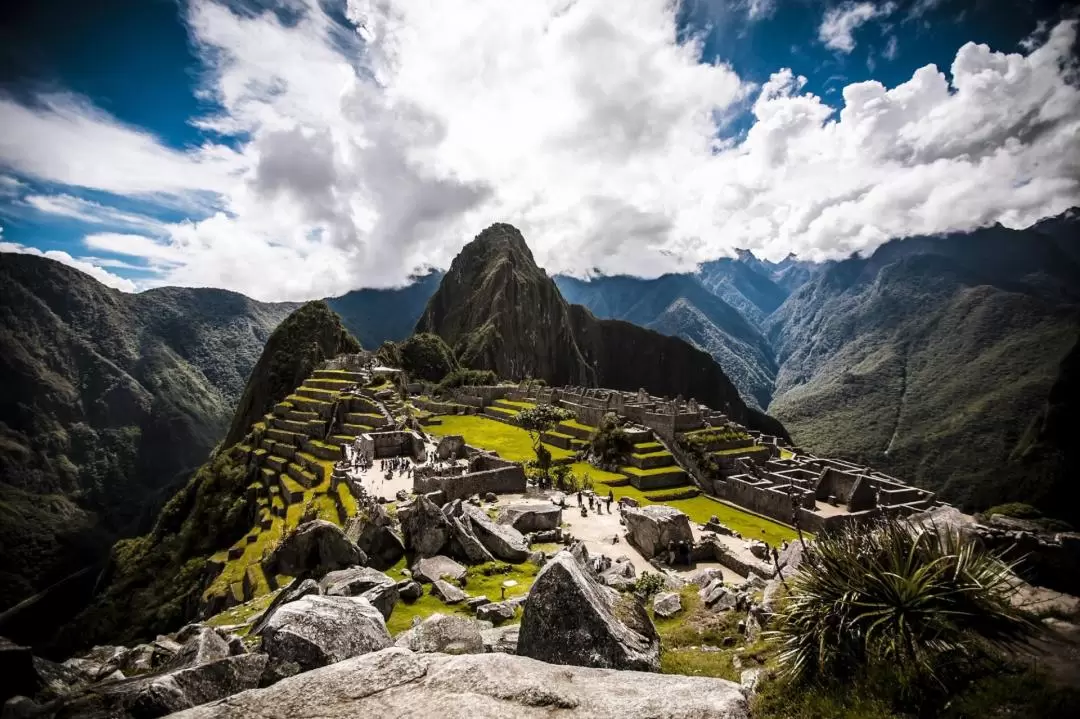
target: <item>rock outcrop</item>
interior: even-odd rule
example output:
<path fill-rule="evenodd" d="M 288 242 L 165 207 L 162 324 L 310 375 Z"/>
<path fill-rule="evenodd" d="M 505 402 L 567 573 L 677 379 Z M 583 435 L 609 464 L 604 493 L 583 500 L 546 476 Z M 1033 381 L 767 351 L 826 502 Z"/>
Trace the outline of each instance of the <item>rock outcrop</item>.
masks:
<path fill-rule="evenodd" d="M 403 540 L 392 527 L 393 521 L 386 510 L 382 505 L 376 504 L 366 509 L 362 515 L 351 518 L 346 525 L 345 534 L 352 541 L 367 555 L 369 565 L 377 569 L 384 570 L 394 565 L 406 553 Z"/>
<path fill-rule="evenodd" d="M 325 520 L 318 519 L 301 524 L 276 547 L 265 563 L 270 573 L 292 576 L 320 576 L 334 570 L 365 564 L 366 557 L 338 526 Z"/>
<path fill-rule="evenodd" d="M 612 589 L 600 585 L 578 562 L 570 552 L 564 550 L 553 557 L 538 574 L 524 607 L 517 653 L 550 663 L 658 672 L 660 647 L 659 637 L 645 609 L 634 598 L 620 595 Z"/>
<path fill-rule="evenodd" d="M 480 622 L 460 616 L 436 613 L 424 619 L 421 623 L 400 635 L 394 645 L 415 652 L 436 652 L 448 654 L 458 654 L 481 653 L 485 651 L 484 644 L 481 632 L 492 628 L 490 623 Z"/>
<path fill-rule="evenodd" d="M 512 527 L 494 522 L 480 509 L 468 504 L 462 504 L 463 515 L 467 517 L 474 534 L 485 548 L 497 559 L 512 563 L 520 563 L 525 561 L 529 555 L 528 545 L 523 535 Z"/>
<path fill-rule="evenodd" d="M 517 719 L 549 719 L 554 716 L 585 717 L 592 719 L 669 719 L 693 717 L 715 717 L 719 719 L 747 719 L 747 701 L 739 685 L 727 680 L 577 667 L 555 666 L 524 657 L 497 653 L 460 655 L 416 654 L 400 648 L 391 648 L 286 679 L 271 687 L 250 692 L 181 713 L 174 719 L 230 719 L 237 717 L 296 719 L 354 719 L 358 717 L 513 717 Z"/>
<path fill-rule="evenodd" d="M 451 529 L 449 520 L 435 504 L 425 496 L 420 496 L 407 507 L 399 507 L 398 516 L 401 523 L 406 549 L 420 557 L 428 557 L 438 555 L 451 539 Z"/>
<path fill-rule="evenodd" d="M 524 534 L 531 532 L 552 530 L 558 528 L 562 521 L 562 508 L 551 504 L 529 504 L 527 505 L 511 505 L 501 508 L 497 523 L 509 525 L 518 531 Z"/>
<path fill-rule="evenodd" d="M 385 619 L 389 619 L 391 613 L 399 598 L 397 583 L 392 578 L 377 570 L 366 567 L 356 567 L 328 573 L 319 584 L 323 594 L 329 596 L 363 597 L 378 609 Z"/>
<path fill-rule="evenodd" d="M 439 555 L 434 557 L 423 558 L 414 563 L 412 570 L 413 577 L 419 582 L 430 583 L 440 579 L 447 579 L 455 582 L 459 582 L 466 577 L 466 570 L 464 566 L 447 557 Z"/>
<path fill-rule="evenodd" d="M 367 599 L 352 597 L 329 597 L 309 595 L 295 602 L 281 606 L 268 621 L 261 634 L 263 648 L 274 662 L 293 662 L 305 671 L 390 646 L 392 642 L 382 614 Z"/>
<path fill-rule="evenodd" d="M 693 536 L 688 517 L 678 509 L 664 505 L 648 505 L 643 507 L 626 509 L 623 513 L 629 540 L 647 560 L 666 550 L 669 542 L 684 541 L 693 544 Z"/>
<path fill-rule="evenodd" d="M 653 609 L 656 616 L 662 618 L 670 618 L 682 610 L 682 606 L 680 594 L 675 592 L 662 592 L 655 596 L 653 602 Z"/>

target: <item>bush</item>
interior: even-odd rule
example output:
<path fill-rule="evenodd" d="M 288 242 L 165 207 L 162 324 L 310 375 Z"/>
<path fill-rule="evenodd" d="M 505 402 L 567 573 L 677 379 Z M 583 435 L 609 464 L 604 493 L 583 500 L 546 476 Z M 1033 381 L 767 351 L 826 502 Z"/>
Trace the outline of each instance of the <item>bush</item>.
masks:
<path fill-rule="evenodd" d="M 443 391 L 454 388 L 464 386 L 473 386 L 492 385 L 497 383 L 497 376 L 493 371 L 488 370 L 456 369 L 446 375 L 438 384 L 437 391 Z"/>
<path fill-rule="evenodd" d="M 1019 519 L 1035 520 L 1043 517 L 1042 512 L 1029 504 L 1017 502 L 1012 502 L 995 506 L 988 509 L 983 513 L 987 516 L 998 515 Z"/>
<path fill-rule="evenodd" d="M 653 596 L 665 588 L 665 579 L 659 574 L 645 571 L 636 580 L 634 586 L 634 592 L 646 599 Z"/>
<path fill-rule="evenodd" d="M 790 596 L 780 612 L 778 630 L 773 636 L 783 645 L 779 658 L 790 676 L 799 679 L 847 677 L 868 667 L 904 667 L 922 677 L 938 682 L 939 669 L 975 653 L 980 645 L 1007 647 L 1029 635 L 1033 626 L 1010 603 L 1012 567 L 951 529 L 925 528 L 902 520 L 884 519 L 869 529 L 851 527 L 817 539 L 796 575 L 788 581 Z"/>
<path fill-rule="evenodd" d="M 608 466 L 625 464 L 633 449 L 633 443 L 628 435 L 619 424 L 619 419 L 616 415 L 609 413 L 603 417 L 599 426 L 591 439 L 591 453 L 601 465 Z"/>
<path fill-rule="evenodd" d="M 434 382 L 439 382 L 457 369 L 451 350 L 439 336 L 431 333 L 421 333 L 408 338 L 399 345 L 401 362 L 400 367 L 408 373 L 411 378 Z"/>

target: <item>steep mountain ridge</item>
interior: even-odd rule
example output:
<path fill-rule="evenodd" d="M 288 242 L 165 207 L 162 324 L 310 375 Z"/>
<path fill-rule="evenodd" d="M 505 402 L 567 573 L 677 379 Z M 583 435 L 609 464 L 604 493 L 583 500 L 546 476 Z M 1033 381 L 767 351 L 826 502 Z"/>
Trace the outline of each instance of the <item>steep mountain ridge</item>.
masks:
<path fill-rule="evenodd" d="M 784 436 L 784 429 L 771 418 L 747 406 L 732 383 L 710 356 L 679 339 L 616 320 L 599 320 L 583 306 L 567 304 L 554 280 L 537 266 L 520 232 L 510 225 L 496 224 L 484 230 L 459 253 L 417 326 L 417 331 L 437 334 L 453 347 L 460 362 L 475 369 L 491 369 L 507 378 L 540 377 L 553 384 L 580 384 L 630 390 L 642 387 L 659 394 L 691 396 L 724 411 L 742 423 Z"/>
<path fill-rule="evenodd" d="M 554 280 L 567 301 L 587 307 L 596 317 L 620 320 L 683 339 L 710 355 L 731 379 L 744 399 L 760 409 L 768 405 L 777 369 L 768 343 L 757 328 L 751 325 L 742 314 L 703 286 L 695 277 L 687 275 L 665 275 L 653 280 L 622 276 L 603 277 L 585 281 L 559 275 Z"/>
<path fill-rule="evenodd" d="M 868 258 L 853 258 L 830 265 L 816 278 L 795 292 L 770 318 L 766 329 L 780 365 L 772 411 L 788 426 L 797 442 L 822 453 L 839 455 L 880 466 L 971 510 L 1014 499 L 1052 496 L 1055 488 L 1022 483 L 1023 470 L 1007 462 L 1029 422 L 1041 409 L 1059 372 L 1059 363 L 1077 340 L 1080 314 L 1080 266 L 1073 260 L 1077 219 L 1066 215 L 1018 232 L 996 226 L 968 234 L 898 240 L 886 244 Z M 1061 479 L 1044 476 L 1040 481 L 1051 484 Z M 1067 508 L 1044 506 L 1057 515 Z"/>
<path fill-rule="evenodd" d="M 393 289 L 364 289 L 352 291 L 338 297 L 326 298 L 325 302 L 340 317 L 345 329 L 357 339 L 364 348 L 374 349 L 385 341 L 402 341 L 411 334 L 427 303 L 438 287 L 444 273 L 440 271 L 431 271 L 426 274 L 414 277 L 404 287 Z"/>

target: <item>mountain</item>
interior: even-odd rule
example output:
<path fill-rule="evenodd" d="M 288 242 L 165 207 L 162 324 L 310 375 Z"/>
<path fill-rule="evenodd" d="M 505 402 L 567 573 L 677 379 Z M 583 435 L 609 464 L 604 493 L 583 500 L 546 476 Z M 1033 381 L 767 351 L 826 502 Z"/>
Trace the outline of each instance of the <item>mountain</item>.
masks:
<path fill-rule="evenodd" d="M 966 509 L 982 508 L 1005 500 L 1055 496 L 1057 477 L 1043 476 L 1041 487 L 1031 487 L 1022 463 L 1009 461 L 1028 426 L 1045 407 L 1064 358 L 1077 341 L 1080 312 L 1080 264 L 1077 260 L 1078 217 L 1075 211 L 1019 231 L 997 226 L 970 233 L 889 241 L 868 258 L 853 258 L 827 266 L 817 277 L 796 291 L 769 319 L 766 332 L 780 363 L 774 400 L 769 409 L 788 427 L 797 443 L 815 451 L 871 463 L 939 494 Z M 1042 509 L 1055 517 L 1074 510 L 1043 501 Z"/>
<path fill-rule="evenodd" d="M 748 251 L 744 251 L 747 261 L 725 258 L 703 263 L 699 268 L 697 276 L 703 286 L 710 292 L 719 297 L 736 309 L 752 324 L 757 327 L 763 326 L 766 317 L 778 308 L 789 295 L 790 290 L 777 284 L 770 278 L 771 270 Z"/>
<path fill-rule="evenodd" d="M 751 269 L 756 274 L 769 280 L 787 294 L 791 293 L 809 281 L 826 266 L 820 263 L 799 260 L 794 253 L 789 253 L 785 259 L 777 263 L 757 258 L 752 251 L 744 249 L 737 249 L 737 262 Z"/>
<path fill-rule="evenodd" d="M 132 295 L 113 290 L 78 271 L 45 258 L 6 253 L 0 254 L 0 577 L 0 608 L 6 608 L 85 566 L 101 561 L 114 539 L 140 530 L 178 483 L 200 464 L 224 435 L 248 375 L 271 331 L 293 306 L 263 304 L 232 292 L 202 289 L 163 288 Z"/>
<path fill-rule="evenodd" d="M 418 323 L 417 331 L 438 334 L 449 344 L 462 364 L 477 369 L 489 369 L 506 378 L 540 377 L 552 384 L 575 384 L 633 390 L 643 387 L 656 394 L 693 396 L 711 406 L 723 410 L 739 422 L 773 433 L 784 434 L 784 429 L 771 418 L 745 404 L 732 383 L 710 356 L 676 337 L 671 337 L 621 321 L 598 319 L 586 308 L 566 302 L 555 282 L 536 263 L 520 232 L 509 224 L 496 224 L 483 231 L 458 254 Z M 727 316 L 734 322 L 738 315 L 727 307 Z"/>
<path fill-rule="evenodd" d="M 385 341 L 402 341 L 411 334 L 429 299 L 439 286 L 443 273 L 438 271 L 431 271 L 426 274 L 411 278 L 411 282 L 402 288 L 390 289 L 364 289 L 349 292 L 341 296 L 325 299 L 329 307 L 340 316 L 345 328 L 366 348 L 375 349 Z"/>
<path fill-rule="evenodd" d="M 257 505 L 248 499 L 252 468 L 226 445 L 209 457 L 162 509 L 148 534 L 116 543 L 90 605 L 66 627 L 58 645 L 64 648 L 120 640 L 126 641 L 170 631 L 195 614 L 207 583 L 214 578 L 210 556 L 241 538 L 252 526 Z M 322 301 L 306 303 L 281 322 L 271 335 L 244 389 L 244 400 L 232 421 L 234 426 L 245 419 L 259 419 L 262 413 L 254 410 L 255 406 L 269 406 L 283 400 L 322 359 L 359 350 L 359 344 L 345 329 L 338 316 Z M 295 385 L 286 385 L 293 377 L 299 377 Z"/>
<path fill-rule="evenodd" d="M 759 408 L 768 407 L 777 368 L 768 343 L 757 328 L 753 327 L 742 314 L 718 296 L 708 290 L 693 276 L 668 274 L 653 280 L 622 276 L 596 278 L 586 281 L 564 276 L 555 277 L 556 284 L 566 301 L 587 307 L 596 317 L 621 320 L 683 339 L 712 357 L 736 386 L 744 400 Z M 744 268 L 745 273 L 752 275 L 754 271 Z"/>

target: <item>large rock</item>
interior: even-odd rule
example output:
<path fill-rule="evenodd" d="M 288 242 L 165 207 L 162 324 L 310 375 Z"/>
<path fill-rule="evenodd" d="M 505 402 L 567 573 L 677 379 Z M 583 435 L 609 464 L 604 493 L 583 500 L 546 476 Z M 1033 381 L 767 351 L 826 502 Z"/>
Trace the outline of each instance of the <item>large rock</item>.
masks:
<path fill-rule="evenodd" d="M 659 671 L 660 639 L 643 606 L 630 596 L 623 596 L 597 582 L 568 551 L 561 551 L 537 575 L 524 608 L 517 653 L 550 663 L 647 671 Z"/>
<path fill-rule="evenodd" d="M 436 652 L 451 654 L 481 653 L 485 651 L 481 631 L 491 629 L 491 624 L 481 622 L 460 616 L 437 613 L 425 618 L 421 623 L 400 635 L 394 645 L 415 652 Z"/>
<path fill-rule="evenodd" d="M 184 643 L 183 647 L 167 662 L 166 669 L 170 670 L 198 665 L 226 658 L 230 655 L 228 644 L 216 631 L 208 627 L 202 627 Z"/>
<path fill-rule="evenodd" d="M 508 525 L 522 533 L 551 530 L 558 528 L 562 522 L 562 511 L 560 507 L 550 504 L 524 504 L 506 506 L 501 510 L 497 522 Z"/>
<path fill-rule="evenodd" d="M 735 591 L 725 585 L 723 579 L 715 579 L 708 585 L 699 591 L 699 595 L 703 602 L 709 607 L 719 611 L 731 609 L 735 608 L 738 602 L 737 595 Z"/>
<path fill-rule="evenodd" d="M 613 561 L 609 567 L 600 573 L 599 577 L 601 582 L 619 591 L 628 591 L 634 587 L 636 580 L 636 571 L 630 559 L 624 556 L 620 556 Z"/>
<path fill-rule="evenodd" d="M 392 529 L 393 521 L 386 509 L 381 504 L 376 504 L 371 507 L 365 508 L 362 513 L 353 518 L 346 524 L 345 533 L 368 557 L 368 564 L 374 568 L 384 570 L 394 565 L 406 553 L 403 539 Z"/>
<path fill-rule="evenodd" d="M 738 684 L 720 679 L 549 665 L 529 658 L 499 653 L 458 655 L 416 654 L 400 648 L 392 648 L 289 678 L 275 685 L 181 713 L 174 719 L 231 719 L 235 717 L 258 717 L 262 719 L 352 719 L 359 717 L 513 717 L 517 719 L 551 719 L 555 717 L 586 717 L 598 719 L 678 719 L 713 717 L 717 719 L 747 719 L 747 700 Z"/>
<path fill-rule="evenodd" d="M 392 643 L 383 615 L 366 599 L 355 597 L 328 597 L 311 595 L 280 607 L 261 632 L 263 650 L 276 662 L 295 662 L 304 671 L 387 647 Z"/>
<path fill-rule="evenodd" d="M 398 515 L 401 522 L 406 549 L 421 557 L 435 556 L 439 554 L 451 539 L 451 528 L 449 520 L 438 507 L 425 496 L 420 496 L 403 513 L 400 509 Z"/>
<path fill-rule="evenodd" d="M 321 576 L 330 571 L 365 564 L 367 558 L 356 545 L 348 539 L 339 527 L 325 520 L 314 520 L 300 525 L 277 546 L 267 561 L 268 574 L 295 576 Z"/>
<path fill-rule="evenodd" d="M 512 563 L 522 563 L 528 558 L 529 552 L 528 545 L 523 535 L 513 527 L 498 524 L 490 519 L 484 511 L 468 504 L 463 504 L 462 509 L 468 520 L 475 535 L 487 550 L 497 559 Z"/>
<path fill-rule="evenodd" d="M 629 541 L 638 549 L 645 558 L 649 559 L 666 550 L 669 542 L 685 541 L 692 544 L 693 536 L 688 517 L 678 509 L 664 505 L 649 505 L 644 507 L 626 509 L 623 513 Z"/>
<path fill-rule="evenodd" d="M 682 610 L 681 597 L 679 593 L 673 592 L 662 592 L 655 596 L 653 602 L 653 609 L 656 616 L 662 618 L 670 618 Z"/>
<path fill-rule="evenodd" d="M 481 630 L 485 652 L 500 652 L 510 654 L 516 654 L 520 625 L 515 624 Z"/>
<path fill-rule="evenodd" d="M 474 534 L 467 519 L 461 516 L 454 516 L 450 518 L 452 534 L 451 532 L 450 550 L 451 554 L 460 557 L 471 564 L 480 564 L 494 561 L 494 557 Z"/>
<path fill-rule="evenodd" d="M 440 460 L 447 460 L 465 458 L 465 448 L 466 444 L 464 438 L 460 435 L 448 435 L 441 438 L 436 448 L 436 457 Z"/>
<path fill-rule="evenodd" d="M 476 613 L 477 618 L 484 621 L 488 621 L 497 624 L 514 619 L 516 604 L 509 602 L 495 602 L 485 604 L 478 607 Z"/>
<path fill-rule="evenodd" d="M 259 635 L 277 609 L 284 605 L 298 600 L 305 596 L 321 594 L 321 589 L 317 582 L 309 578 L 304 579 L 296 578 L 278 594 L 256 622 L 252 626 L 250 631 L 251 635 Z"/>
<path fill-rule="evenodd" d="M 388 619 L 399 598 L 397 582 L 382 572 L 368 567 L 356 567 L 328 573 L 319 584 L 323 595 L 332 596 L 362 597 L 366 599 L 381 612 L 384 618 Z"/>
<path fill-rule="evenodd" d="M 447 604 L 457 604 L 465 601 L 467 595 L 458 587 L 443 580 L 436 580 L 432 583 L 431 594 Z"/>
<path fill-rule="evenodd" d="M 50 706 L 50 712 L 44 715 L 58 719 L 75 719 L 79 717 L 107 717 L 111 719 L 152 719 L 230 696 L 256 687 L 267 663 L 267 656 L 263 654 L 245 654 L 171 671 L 111 684 L 94 686 L 82 693 L 65 698 Z"/>
<path fill-rule="evenodd" d="M 422 558 L 415 562 L 412 568 L 412 575 L 418 582 L 431 583 L 439 579 L 447 579 L 455 582 L 459 582 L 466 577 L 466 568 L 448 557 L 438 556 Z"/>

